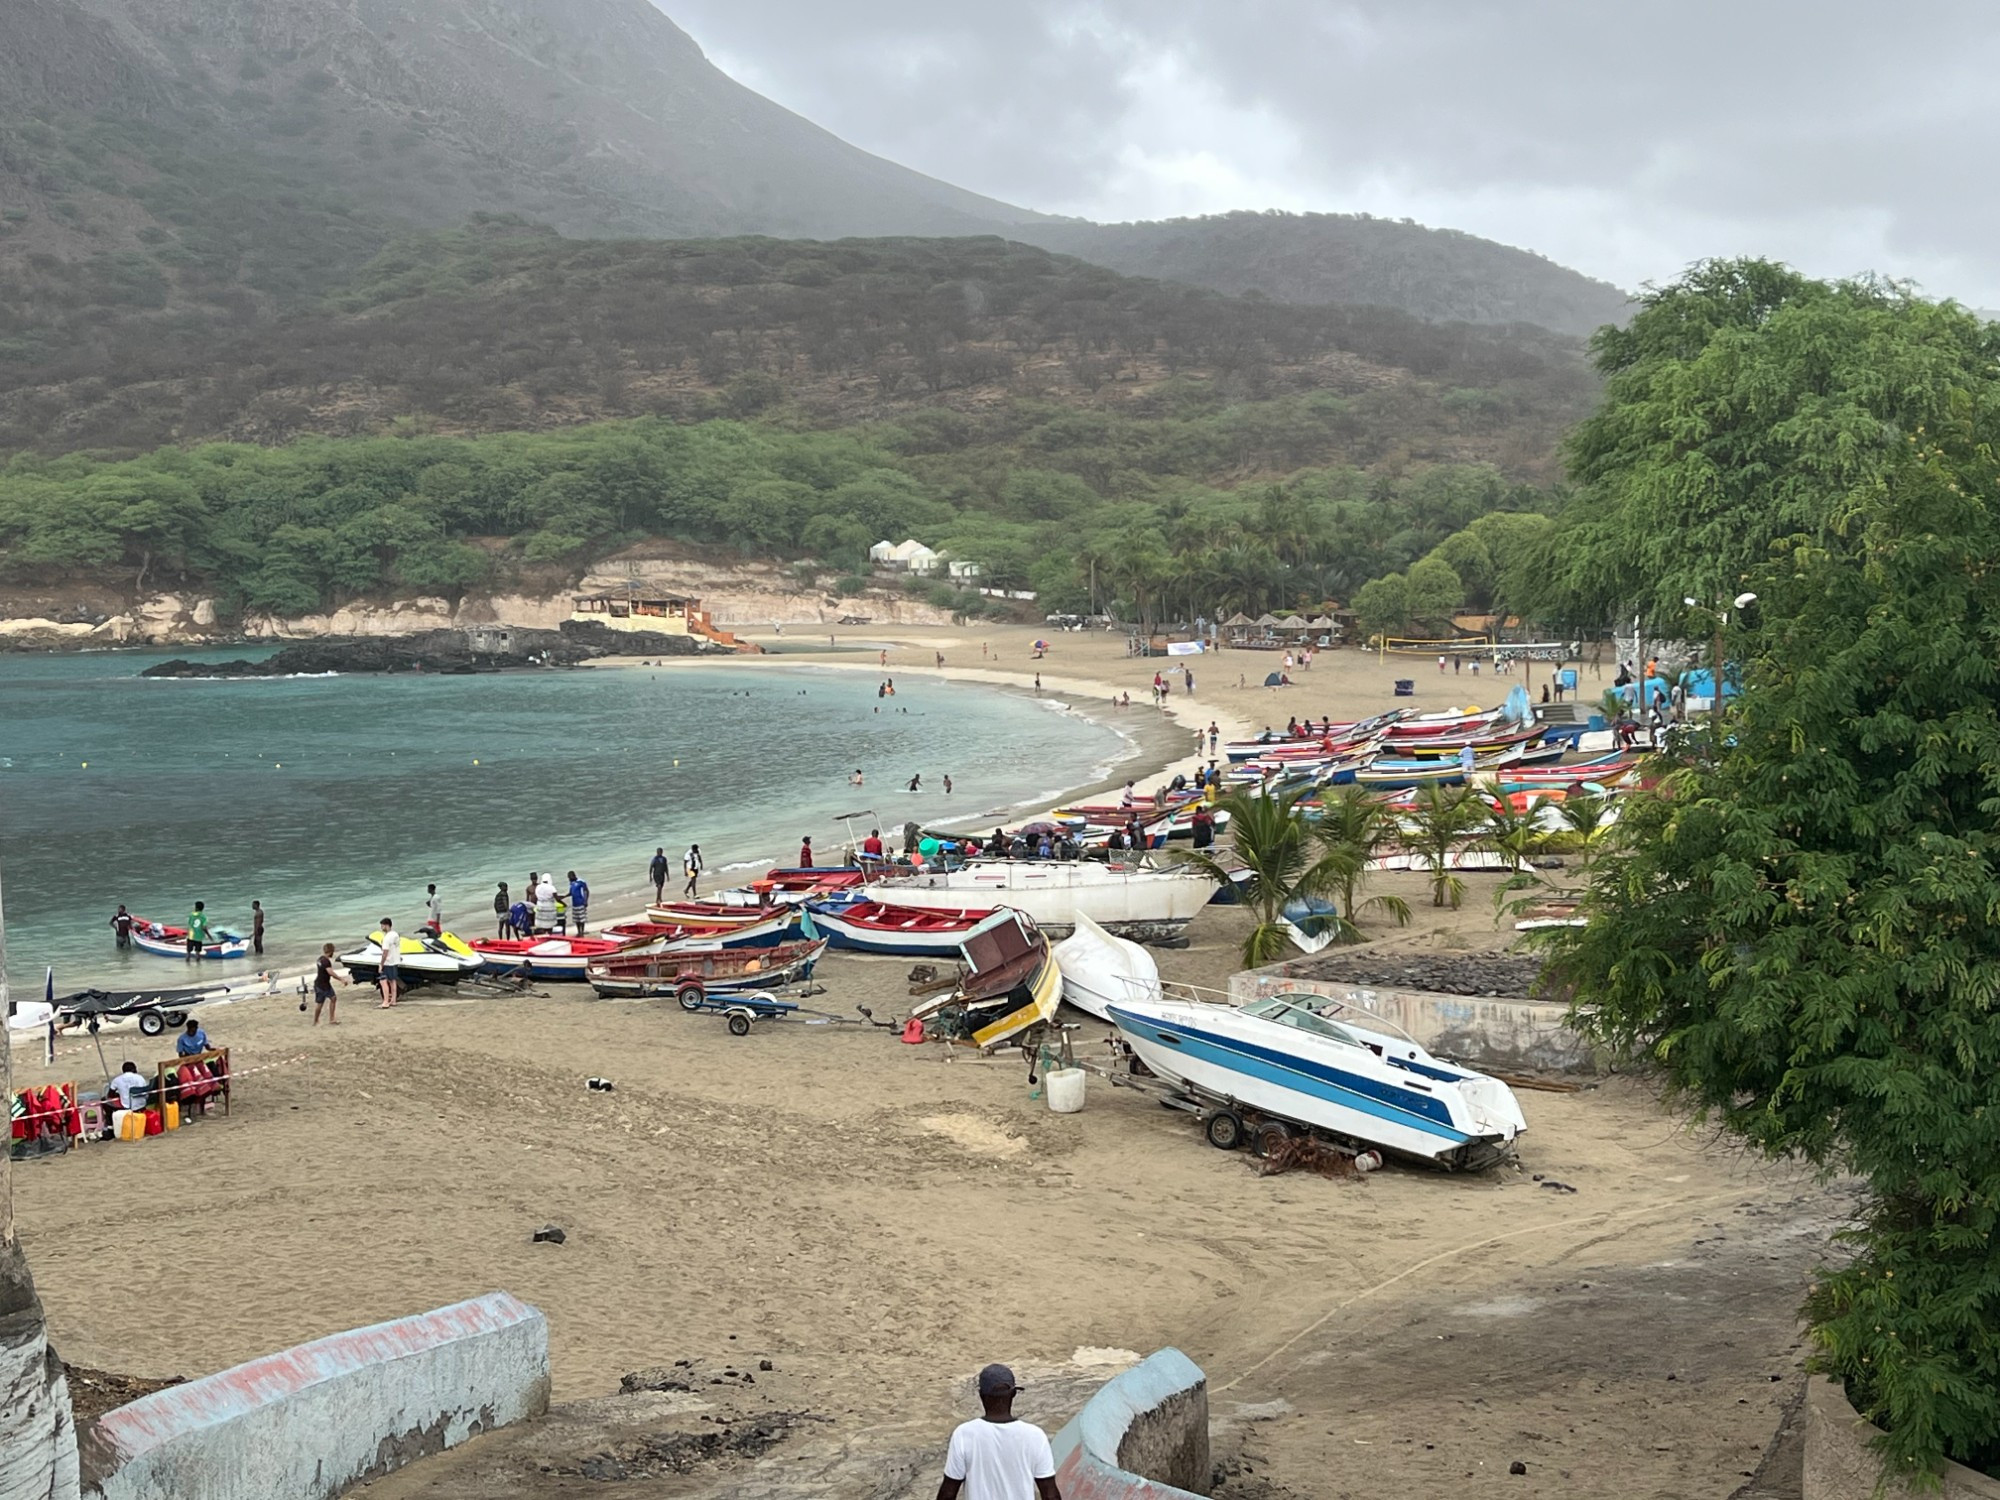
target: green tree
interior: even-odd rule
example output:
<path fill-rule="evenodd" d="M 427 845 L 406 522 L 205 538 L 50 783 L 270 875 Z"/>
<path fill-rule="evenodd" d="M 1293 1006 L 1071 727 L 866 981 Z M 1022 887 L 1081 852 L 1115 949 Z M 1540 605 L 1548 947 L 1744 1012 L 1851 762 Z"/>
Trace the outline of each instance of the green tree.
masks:
<path fill-rule="evenodd" d="M 1280 920 L 1285 905 L 1296 898 L 1324 896 L 1342 878 L 1336 858 L 1319 852 L 1307 823 L 1297 812 L 1303 791 L 1267 796 L 1243 791 L 1224 798 L 1216 806 L 1228 815 L 1228 839 L 1233 865 L 1210 853 L 1177 850 L 1172 857 L 1225 887 L 1233 885 L 1238 868 L 1250 871 L 1248 881 L 1237 887 L 1244 903 L 1254 910 L 1258 919 L 1242 945 L 1243 964 L 1252 968 L 1273 962 L 1283 954 L 1290 939 Z"/>
<path fill-rule="evenodd" d="M 1392 573 L 1363 584 L 1354 594 L 1352 605 L 1364 637 L 1399 634 L 1406 629 L 1411 613 L 1407 580 L 1402 573 Z"/>
<path fill-rule="evenodd" d="M 1733 642 L 1747 673 L 1725 743 L 1673 768 L 1656 793 L 1631 794 L 1583 899 L 1587 926 L 1553 935 L 1554 976 L 1575 989 L 1574 1023 L 1604 1043 L 1652 1062 L 1674 1096 L 1764 1153 L 1860 1176 L 1865 1199 L 1843 1263 L 1821 1275 L 1806 1304 L 1817 1367 L 1843 1381 L 1857 1409 L 1886 1429 L 1883 1452 L 1892 1474 L 1931 1475 L 1947 1457 L 1992 1470 L 2000 1461 L 2000 903 L 2000 515 L 1990 499 L 2000 487 L 2000 334 L 1969 315 L 1876 286 L 1822 286 L 1758 265 L 1705 269 L 1651 299 L 1628 336 L 1599 342 L 1620 356 L 1605 411 L 1576 451 L 1596 492 L 1615 497 L 1601 540 L 1693 580 L 1701 574 L 1643 533 L 1704 495 L 1713 518 L 1701 535 L 1730 568 L 1747 567 L 1767 623 Z"/>
<path fill-rule="evenodd" d="M 1489 841 L 1484 831 L 1489 826 L 1489 808 L 1472 788 L 1431 783 L 1419 789 L 1408 814 L 1412 829 L 1407 841 L 1413 853 L 1430 876 L 1434 906 L 1458 907 L 1464 895 L 1465 885 L 1454 871 L 1454 857 L 1486 847 Z"/>
<path fill-rule="evenodd" d="M 1339 908 L 1335 918 L 1342 941 L 1359 941 L 1364 934 L 1359 924 L 1362 913 L 1372 909 L 1383 912 L 1399 926 L 1408 924 L 1412 909 L 1402 897 L 1384 893 L 1363 898 L 1360 893 L 1370 864 L 1400 838 L 1394 810 L 1366 789 L 1350 783 L 1321 798 L 1321 813 L 1313 829 L 1330 867 Z"/>
<path fill-rule="evenodd" d="M 1465 595 L 1463 584 L 1451 565 L 1434 555 L 1415 563 L 1408 571 L 1406 588 L 1408 613 L 1411 619 L 1440 634 L 1448 633 L 1452 615 L 1462 607 Z"/>

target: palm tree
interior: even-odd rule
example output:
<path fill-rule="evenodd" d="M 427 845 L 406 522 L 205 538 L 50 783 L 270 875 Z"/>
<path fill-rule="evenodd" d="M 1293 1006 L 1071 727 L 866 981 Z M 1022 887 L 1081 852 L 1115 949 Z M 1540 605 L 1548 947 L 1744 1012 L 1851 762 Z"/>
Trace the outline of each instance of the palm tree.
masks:
<path fill-rule="evenodd" d="M 1458 907 L 1464 894 L 1465 884 L 1449 867 L 1453 855 L 1489 846 L 1490 840 L 1480 832 L 1488 825 L 1490 809 L 1476 792 L 1466 787 L 1450 787 L 1432 782 L 1419 790 L 1410 813 L 1417 830 L 1412 840 L 1413 851 L 1431 875 L 1434 906 Z"/>
<path fill-rule="evenodd" d="M 1596 794 L 1577 793 L 1566 797 L 1558 810 L 1564 823 L 1570 831 L 1580 836 L 1583 867 L 1587 872 L 1595 845 L 1606 833 L 1610 827 L 1610 797 Z"/>
<path fill-rule="evenodd" d="M 1518 809 L 1503 796 L 1498 796 L 1491 810 L 1490 844 L 1508 859 L 1510 873 L 1518 874 L 1529 859 L 1546 848 L 1548 835 L 1539 825 L 1539 815 L 1544 799 L 1532 798 L 1525 807 Z"/>
<path fill-rule="evenodd" d="M 1406 925 L 1412 915 L 1407 901 L 1397 895 L 1379 894 L 1361 900 L 1358 894 L 1369 864 L 1399 835 L 1390 807 L 1361 787 L 1348 785 L 1322 801 L 1322 813 L 1314 832 L 1327 857 L 1335 863 L 1335 888 L 1338 892 L 1339 911 L 1335 920 L 1342 941 L 1359 941 L 1362 934 L 1357 922 L 1361 912 L 1378 907 L 1399 925 Z"/>
<path fill-rule="evenodd" d="M 1246 968 L 1274 962 L 1284 951 L 1290 936 L 1281 922 L 1284 905 L 1300 897 L 1319 897 L 1336 887 L 1340 869 L 1332 856 L 1318 855 L 1313 834 L 1297 810 L 1303 790 L 1268 796 L 1233 793 L 1217 805 L 1228 814 L 1228 838 L 1236 865 L 1249 871 L 1249 879 L 1238 888 L 1241 900 L 1256 912 L 1258 921 L 1244 941 L 1241 951 Z M 1237 871 L 1206 851 L 1174 851 L 1173 858 L 1223 886 L 1234 886 Z"/>

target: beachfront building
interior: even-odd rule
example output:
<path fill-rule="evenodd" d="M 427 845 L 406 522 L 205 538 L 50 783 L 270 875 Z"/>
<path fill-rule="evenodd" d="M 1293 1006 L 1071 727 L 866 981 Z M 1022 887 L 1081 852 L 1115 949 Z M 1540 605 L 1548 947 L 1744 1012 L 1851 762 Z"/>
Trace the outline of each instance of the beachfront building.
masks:
<path fill-rule="evenodd" d="M 647 596 L 636 593 L 607 593 L 575 597 L 571 620 L 582 623 L 597 623 L 613 630 L 671 635 L 706 634 L 707 621 L 698 599 L 660 595 Z"/>

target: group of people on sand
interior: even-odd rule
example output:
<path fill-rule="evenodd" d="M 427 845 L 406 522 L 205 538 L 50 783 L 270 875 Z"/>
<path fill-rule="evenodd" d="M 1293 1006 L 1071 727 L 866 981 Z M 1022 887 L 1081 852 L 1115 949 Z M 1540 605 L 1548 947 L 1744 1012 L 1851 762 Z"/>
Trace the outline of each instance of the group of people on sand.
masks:
<path fill-rule="evenodd" d="M 577 936 L 585 935 L 590 897 L 589 885 L 572 869 L 559 882 L 553 871 L 531 872 L 518 898 L 511 894 L 508 882 L 499 882 L 492 903 L 496 921 L 496 936 L 501 939 L 525 939 L 540 936 L 561 936 L 569 932 L 572 923 Z M 434 936 L 441 931 L 441 923 L 433 928 Z"/>

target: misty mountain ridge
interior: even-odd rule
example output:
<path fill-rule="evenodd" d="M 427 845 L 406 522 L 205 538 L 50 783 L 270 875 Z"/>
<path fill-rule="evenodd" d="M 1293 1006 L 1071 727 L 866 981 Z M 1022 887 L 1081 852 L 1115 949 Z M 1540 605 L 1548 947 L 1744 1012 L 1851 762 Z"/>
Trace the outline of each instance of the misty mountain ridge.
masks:
<path fill-rule="evenodd" d="M 35 365 L 110 337 L 117 321 L 136 315 L 217 320 L 230 327 L 314 303 L 404 232 L 460 225 L 477 212 L 516 215 L 582 238 L 839 237 L 1002 235 L 1142 275 L 1290 301 L 1381 305 L 1439 321 L 1526 322 L 1576 334 L 1620 315 L 1623 294 L 1530 254 L 1465 235 L 1362 217 L 1240 214 L 1162 224 L 1099 226 L 1052 218 L 940 182 L 857 149 L 726 77 L 650 0 L 6 0 L 0 25 L 0 359 Z"/>

